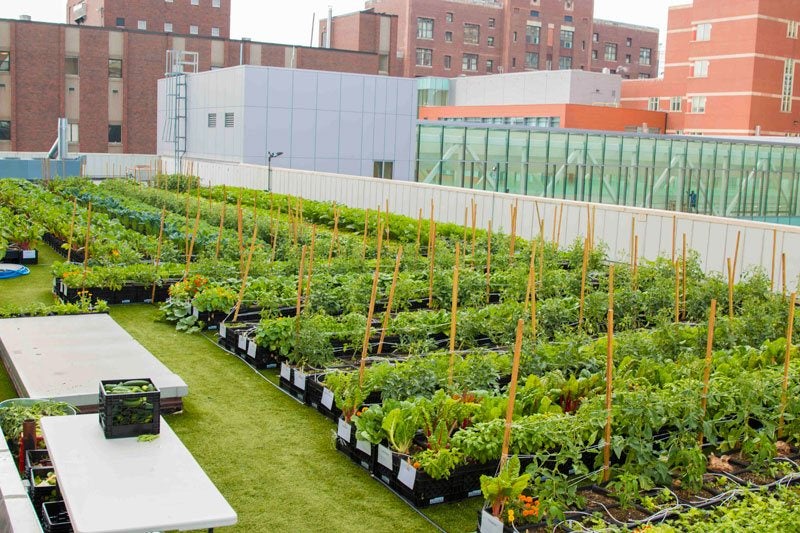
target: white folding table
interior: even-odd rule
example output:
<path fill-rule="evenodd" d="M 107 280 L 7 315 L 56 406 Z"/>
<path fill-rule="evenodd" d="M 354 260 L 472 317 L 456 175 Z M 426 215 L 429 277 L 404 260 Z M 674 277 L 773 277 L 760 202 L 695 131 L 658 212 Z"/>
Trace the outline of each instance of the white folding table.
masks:
<path fill-rule="evenodd" d="M 238 516 L 162 417 L 160 424 L 160 436 L 153 441 L 141 442 L 135 438 L 105 439 L 97 414 L 41 418 L 41 428 L 56 474 L 59 486 L 75 533 L 144 533 L 156 531 L 208 529 L 235 524 Z"/>

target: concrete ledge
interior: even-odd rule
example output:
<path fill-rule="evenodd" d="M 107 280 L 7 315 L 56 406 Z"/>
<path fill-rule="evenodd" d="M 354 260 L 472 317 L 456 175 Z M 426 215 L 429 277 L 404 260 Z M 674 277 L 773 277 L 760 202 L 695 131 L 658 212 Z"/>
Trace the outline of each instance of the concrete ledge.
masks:
<path fill-rule="evenodd" d="M 40 533 L 43 531 L 37 516 L 30 500 L 27 497 L 23 498 L 12 498 L 0 501 L 0 533 Z"/>

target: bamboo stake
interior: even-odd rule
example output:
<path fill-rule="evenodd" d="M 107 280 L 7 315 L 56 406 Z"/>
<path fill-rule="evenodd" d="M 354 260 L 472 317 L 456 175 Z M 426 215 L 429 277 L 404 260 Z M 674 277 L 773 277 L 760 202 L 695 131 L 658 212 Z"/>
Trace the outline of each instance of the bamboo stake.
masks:
<path fill-rule="evenodd" d="M 487 239 L 487 249 L 486 278 L 486 301 L 488 305 L 490 298 L 490 292 L 491 270 L 491 249 L 492 227 L 492 222 L 490 219 L 488 222 Z"/>
<path fill-rule="evenodd" d="M 362 243 L 362 260 L 366 259 L 367 238 L 369 223 L 369 210 L 368 207 L 365 211 L 364 228 Z"/>
<path fill-rule="evenodd" d="M 786 263 L 786 256 L 785 252 L 781 254 L 781 261 L 782 283 L 782 294 L 785 299 L 787 291 L 787 286 Z"/>
<path fill-rule="evenodd" d="M 532 282 L 531 285 L 531 337 L 535 342 L 537 331 L 537 305 L 536 282 L 536 274 L 535 269 L 531 269 Z"/>
<path fill-rule="evenodd" d="M 276 255 L 277 237 L 278 237 L 279 227 L 278 223 L 273 223 L 273 232 L 271 246 L 271 252 L 270 263 L 274 263 Z M 278 203 L 277 210 L 277 218 L 279 218 L 281 211 L 281 207 Z"/>
<path fill-rule="evenodd" d="M 163 233 L 166 213 L 166 209 L 162 208 L 161 216 L 160 221 L 160 227 L 157 247 L 157 251 L 155 261 L 155 270 L 157 275 L 160 264 L 160 260 L 163 240 Z M 154 280 L 151 291 L 151 303 L 156 304 L 155 299 L 156 281 Z"/>
<path fill-rule="evenodd" d="M 304 271 L 307 247 L 304 245 L 301 250 L 301 259 L 299 268 L 296 303 L 296 318 L 295 329 L 297 334 L 299 335 L 299 331 L 301 310 L 301 300 L 303 292 L 304 280 Z"/>
<path fill-rule="evenodd" d="M 583 323 L 585 302 L 585 295 L 587 271 L 588 266 L 589 248 L 589 238 L 587 237 L 584 241 L 584 246 L 582 270 L 581 281 L 580 303 L 579 308 L 579 320 L 578 327 L 581 328 Z"/>
<path fill-rule="evenodd" d="M 544 250 L 545 246 L 544 235 L 544 221 L 540 221 L 541 238 L 539 244 L 539 279 L 542 284 L 544 280 L 543 276 L 544 264 Z"/>
<path fill-rule="evenodd" d="M 186 259 L 186 263 L 184 275 L 184 280 L 188 275 L 191 263 L 191 259 L 199 227 L 200 217 L 200 201 L 199 188 L 198 190 L 196 216 L 191 239 Z"/>
<path fill-rule="evenodd" d="M 305 291 L 305 298 L 306 302 L 309 302 L 313 271 L 314 262 L 315 254 L 315 244 L 317 227 L 314 224 L 312 227 L 312 233 L 308 265 L 308 279 Z"/>
<path fill-rule="evenodd" d="M 464 215 L 463 232 L 462 239 L 462 243 L 461 247 L 465 252 L 466 255 L 467 244 L 468 232 L 469 228 L 468 223 L 469 209 L 471 208 L 465 206 Z"/>
<path fill-rule="evenodd" d="M 389 202 L 388 197 L 385 201 L 385 208 L 384 215 L 385 223 L 384 221 L 385 241 L 385 246 L 389 247 L 388 246 L 390 241 L 390 232 L 389 221 L 390 223 L 389 214 Z"/>
<path fill-rule="evenodd" d="M 679 276 L 680 270 L 678 261 L 675 261 L 673 264 L 675 275 L 675 289 L 674 293 L 675 297 L 674 305 L 675 323 L 679 323 L 680 319 L 680 280 Z"/>
<path fill-rule="evenodd" d="M 564 207 L 564 203 L 559 206 L 559 214 L 557 232 L 556 238 L 556 242 L 560 247 L 560 242 L 561 228 L 563 216 Z"/>
<path fill-rule="evenodd" d="M 797 293 L 793 292 L 790 297 L 789 315 L 787 324 L 785 357 L 784 364 L 784 371 L 782 387 L 780 414 L 778 430 L 778 439 L 783 437 L 784 416 L 788 400 L 788 384 L 794 323 Z"/>
<path fill-rule="evenodd" d="M 403 249 L 401 245 L 398 249 L 393 276 L 387 303 L 387 307 L 383 319 L 381 333 L 377 350 L 378 355 L 382 353 L 383 345 L 390 318 L 393 305 L 394 295 L 397 282 Z"/>
<path fill-rule="evenodd" d="M 435 260 L 436 238 L 436 225 L 434 221 L 431 230 L 429 240 L 429 300 L 428 304 L 429 308 L 433 308 L 433 292 L 434 278 Z"/>
<path fill-rule="evenodd" d="M 369 345 L 369 340 L 371 332 L 371 324 L 374 312 L 375 303 L 377 295 L 377 289 L 380 272 L 383 231 L 382 222 L 379 218 L 378 223 L 378 231 L 377 254 L 376 264 L 371 292 L 370 302 L 362 349 L 359 371 L 359 387 L 363 387 L 366 362 Z"/>
<path fill-rule="evenodd" d="M 685 320 L 686 312 L 687 288 L 687 244 L 686 235 L 687 234 L 683 233 L 682 238 L 682 313 Z"/>
<path fill-rule="evenodd" d="M 237 222 L 238 242 L 239 246 L 240 266 L 240 273 L 242 270 L 241 258 L 243 250 L 243 215 L 242 210 L 241 191 L 237 200 Z"/>
<path fill-rule="evenodd" d="M 448 384 L 452 387 L 453 383 L 455 359 L 455 348 L 457 321 L 458 297 L 459 266 L 460 250 L 460 245 L 456 242 L 455 261 L 453 272 L 453 282 L 451 302 L 451 322 L 450 327 L 449 350 L 450 354 L 448 372 Z"/>
<path fill-rule="evenodd" d="M 86 275 L 88 267 L 89 254 L 91 230 L 91 224 L 92 204 L 93 203 L 89 202 L 87 212 L 87 223 L 84 246 L 83 276 L 82 285 L 82 291 L 85 291 L 85 287 Z"/>
<path fill-rule="evenodd" d="M 729 317 L 732 318 L 734 317 L 734 304 L 733 299 L 734 289 L 733 285 L 734 281 L 733 275 L 734 276 L 732 264 L 731 259 L 727 257 L 728 277 L 728 289 L 729 311 Z"/>
<path fill-rule="evenodd" d="M 770 281 L 771 279 L 770 291 L 774 293 L 775 277 L 776 256 L 777 246 L 777 229 L 773 229 L 773 240 L 772 251 L 771 266 L 771 270 Z"/>
<path fill-rule="evenodd" d="M 638 258 L 639 238 L 637 234 L 634 239 L 634 247 L 633 270 L 633 280 L 634 290 L 638 290 Z"/>
<path fill-rule="evenodd" d="M 190 196 L 187 192 L 185 200 L 185 227 L 184 225 L 185 246 L 184 248 L 185 256 L 188 256 L 189 242 L 189 231 L 190 233 L 189 224 L 190 219 L 189 214 L 189 210 Z"/>
<path fill-rule="evenodd" d="M 239 294 L 237 300 L 236 306 L 234 311 L 233 322 L 237 322 L 245 292 L 255 246 L 257 235 L 257 212 L 254 207 L 254 226 L 247 260 L 244 272 L 242 276 L 242 281 Z"/>
<path fill-rule="evenodd" d="M 526 291 L 525 300 L 525 310 L 527 311 L 531 293 L 532 289 L 533 281 L 535 273 L 535 265 L 536 249 L 534 246 L 531 250 L 531 255 L 529 263 L 529 271 L 528 275 Z"/>
<path fill-rule="evenodd" d="M 224 223 L 227 203 L 226 199 L 225 188 L 223 185 L 223 199 L 220 220 L 218 236 L 216 246 L 215 256 L 215 260 L 219 259 L 222 238 L 224 227 Z"/>
<path fill-rule="evenodd" d="M 715 328 L 717 300 L 712 299 L 709 320 L 706 353 L 703 380 L 704 385 L 701 400 L 701 409 L 702 411 L 700 423 L 701 430 L 699 434 L 698 443 L 702 447 L 704 437 L 702 429 L 702 422 L 706 414 L 708 393 L 712 360 L 712 353 Z"/>
<path fill-rule="evenodd" d="M 592 229 L 591 224 L 592 224 L 591 215 L 591 207 L 588 202 L 586 205 L 587 210 L 586 231 L 586 238 L 589 239 L 589 244 L 590 250 L 593 249 L 593 244 L 591 238 L 592 233 Z"/>
<path fill-rule="evenodd" d="M 70 225 L 68 244 L 67 263 L 71 263 L 71 254 L 73 245 L 73 241 L 74 229 L 77 207 L 77 198 L 73 196 L 73 207 Z"/>
<path fill-rule="evenodd" d="M 558 217 L 558 206 L 554 206 L 553 219 L 553 224 L 551 241 L 555 243 L 557 242 L 556 238 L 556 234 Z"/>
<path fill-rule="evenodd" d="M 330 262 L 331 264 L 334 248 L 338 240 L 338 227 L 340 212 L 338 208 L 334 208 L 334 227 L 331 239 L 327 261 L 330 266 Z"/>
<path fill-rule="evenodd" d="M 741 231 L 737 231 L 737 236 L 736 240 L 735 251 L 733 261 L 733 277 L 735 281 L 736 274 L 738 257 L 739 253 L 739 247 L 740 243 Z"/>
<path fill-rule="evenodd" d="M 471 251 L 471 255 L 472 265 L 474 268 L 474 260 L 476 245 L 476 234 L 477 212 L 477 204 L 474 199 L 471 199 Z"/>
<path fill-rule="evenodd" d="M 608 325 L 607 344 L 606 379 L 606 395 L 605 399 L 606 417 L 606 422 L 604 436 L 604 455 L 603 481 L 608 482 L 610 475 L 611 430 L 612 424 L 612 405 L 613 383 L 613 360 L 614 350 L 613 346 L 614 338 L 614 312 L 613 308 L 614 298 L 614 289 L 613 280 L 614 268 L 612 264 L 609 273 L 609 307 L 607 318 Z"/>
<path fill-rule="evenodd" d="M 417 232 L 416 245 L 415 245 L 417 253 L 419 253 L 420 246 L 421 242 L 421 233 L 422 221 L 423 209 L 419 208 L 418 218 L 417 225 Z"/>
<path fill-rule="evenodd" d="M 677 220 L 676 215 L 673 215 L 672 232 L 672 247 L 671 252 L 672 256 L 672 263 L 675 263 L 676 252 L 677 226 Z"/>
<path fill-rule="evenodd" d="M 596 206 L 592 206 L 591 223 L 591 239 L 592 249 L 594 249 L 595 238 L 596 226 Z"/>
<path fill-rule="evenodd" d="M 515 403 L 521 351 L 523 335 L 524 322 L 521 318 L 517 324 L 513 361 L 508 403 L 506 415 L 504 435 L 499 469 L 502 469 L 508 458 L 513 415 Z"/>
<path fill-rule="evenodd" d="M 518 201 L 514 201 L 516 202 L 511 206 L 511 235 L 509 249 L 511 262 L 513 262 L 515 254 L 517 224 Z"/>
<path fill-rule="evenodd" d="M 635 259 L 636 255 L 634 248 L 635 242 L 635 231 L 636 221 L 635 216 L 632 216 L 631 223 L 630 245 L 631 257 L 630 263 L 632 268 L 634 268 Z"/>

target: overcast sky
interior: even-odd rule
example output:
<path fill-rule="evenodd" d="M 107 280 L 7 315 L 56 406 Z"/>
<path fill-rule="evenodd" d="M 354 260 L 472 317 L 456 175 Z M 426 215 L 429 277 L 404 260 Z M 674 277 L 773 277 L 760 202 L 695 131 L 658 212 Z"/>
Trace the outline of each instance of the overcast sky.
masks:
<path fill-rule="evenodd" d="M 232 38 L 247 37 L 259 41 L 288 44 L 309 45 L 312 31 L 312 18 L 316 12 L 316 21 L 327 15 L 327 6 L 332 4 L 335 15 L 364 9 L 364 0 L 296 0 L 292 2 L 273 0 L 232 0 Z M 595 17 L 661 28 L 661 42 L 664 42 L 668 5 L 688 4 L 691 0 L 595 0 Z M 17 18 L 22 14 L 31 15 L 34 20 L 65 23 L 66 0 L 0 0 L 0 18 Z M 313 45 L 316 45 L 316 31 Z"/>

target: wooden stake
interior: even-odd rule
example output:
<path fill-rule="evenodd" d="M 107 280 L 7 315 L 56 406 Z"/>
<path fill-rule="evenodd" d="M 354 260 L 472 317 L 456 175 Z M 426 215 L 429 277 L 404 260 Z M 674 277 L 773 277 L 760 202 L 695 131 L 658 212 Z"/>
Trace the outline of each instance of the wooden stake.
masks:
<path fill-rule="evenodd" d="M 401 245 L 398 249 L 393 276 L 387 303 L 387 307 L 383 319 L 381 333 L 377 350 L 377 354 L 381 355 L 386 332 L 389 322 L 393 305 L 394 294 L 399 274 L 399 270 L 401 261 L 403 249 Z"/>
<path fill-rule="evenodd" d="M 487 239 L 487 253 L 486 274 L 485 272 L 486 280 L 486 303 L 488 304 L 490 300 L 491 270 L 491 249 L 492 227 L 492 222 L 490 219 L 488 222 Z"/>
<path fill-rule="evenodd" d="M 223 199 L 220 220 L 218 236 L 217 243 L 216 242 L 215 260 L 218 260 L 220 252 L 222 238 L 224 227 L 225 214 L 226 214 L 227 199 L 225 191 L 225 186 L 223 186 Z"/>
<path fill-rule="evenodd" d="M 556 242 L 559 246 L 560 248 L 560 242 L 561 228 L 563 216 L 564 204 L 559 205 L 559 214 L 557 232 L 556 238 Z"/>
<path fill-rule="evenodd" d="M 85 283 L 88 266 L 90 244 L 91 228 L 91 224 L 92 204 L 93 203 L 89 202 L 87 212 L 87 223 L 84 246 L 83 276 L 82 286 L 82 290 L 85 290 Z"/>
<path fill-rule="evenodd" d="M 787 291 L 787 286 L 786 263 L 786 254 L 782 252 L 781 257 L 781 261 L 782 283 L 782 294 L 785 299 Z"/>
<path fill-rule="evenodd" d="M 200 199 L 199 190 L 198 188 L 197 205 L 196 216 L 191 239 L 186 259 L 186 263 L 184 275 L 184 280 L 188 275 L 191 263 L 191 258 L 193 253 L 193 249 L 196 241 L 197 233 L 199 228 L 200 216 Z"/>
<path fill-rule="evenodd" d="M 312 233 L 308 264 L 308 279 L 305 291 L 305 301 L 308 302 L 310 301 L 310 292 L 312 280 L 314 262 L 315 254 L 315 243 L 317 227 L 314 224 L 312 227 Z"/>
<path fill-rule="evenodd" d="M 687 244 L 686 235 L 687 234 L 683 233 L 682 238 L 682 308 L 682 314 L 685 320 L 686 314 L 687 286 Z"/>
<path fill-rule="evenodd" d="M 362 243 L 362 260 L 366 259 L 367 238 L 369 223 L 369 209 L 366 209 L 365 212 L 364 229 Z"/>
<path fill-rule="evenodd" d="M 783 437 L 784 416 L 788 400 L 788 385 L 792 343 L 797 293 L 793 292 L 790 297 L 790 304 L 786 335 L 786 343 L 784 367 L 779 424 L 778 429 L 778 439 Z"/>
<path fill-rule="evenodd" d="M 557 225 L 558 219 L 558 206 L 554 206 L 553 219 L 552 237 L 551 240 L 552 242 L 557 243 L 556 236 Z"/>
<path fill-rule="evenodd" d="M 606 383 L 605 408 L 606 408 L 606 422 L 604 436 L 604 454 L 603 481 L 607 482 L 610 477 L 611 428 L 612 424 L 612 403 L 613 387 L 614 323 L 614 317 L 613 302 L 614 298 L 613 281 L 613 265 L 611 265 L 609 275 L 609 308 L 607 316 L 608 328 L 607 340 Z"/>
<path fill-rule="evenodd" d="M 276 250 L 277 240 L 279 229 L 279 224 L 275 221 L 273 224 L 273 231 L 271 247 L 271 254 L 270 263 L 274 263 L 276 255 Z M 277 218 L 280 218 L 281 208 L 280 203 L 277 207 Z"/>
<path fill-rule="evenodd" d="M 422 221 L 423 209 L 419 208 L 417 227 L 416 250 L 418 254 L 419 252 L 421 241 L 421 233 Z"/>
<path fill-rule="evenodd" d="M 735 280 L 739 250 L 740 239 L 741 235 L 741 231 L 737 231 L 737 236 L 736 240 L 735 251 L 733 261 L 733 279 Z"/>
<path fill-rule="evenodd" d="M 591 240 L 592 248 L 593 250 L 595 246 L 596 218 L 596 206 L 592 206 L 591 223 Z"/>
<path fill-rule="evenodd" d="M 634 239 L 634 243 L 633 274 L 633 286 L 634 290 L 638 290 L 638 258 L 639 238 L 637 234 Z"/>
<path fill-rule="evenodd" d="M 166 209 L 162 208 L 160 223 L 159 238 L 158 236 L 157 251 L 155 260 L 155 264 L 156 278 L 158 275 L 158 269 L 160 265 L 160 260 L 162 248 L 163 238 L 164 225 L 165 223 Z M 156 281 L 154 280 L 151 291 L 151 303 L 156 304 L 155 299 Z"/>
<path fill-rule="evenodd" d="M 477 212 L 477 204 L 474 199 L 471 199 L 471 251 L 472 267 L 475 263 L 474 260 L 476 245 L 476 234 Z"/>
<path fill-rule="evenodd" d="M 704 385 L 701 400 L 701 409 L 702 411 L 700 423 L 702 429 L 702 422 L 705 416 L 707 407 L 707 401 L 712 361 L 712 353 L 715 328 L 717 302 L 715 298 L 711 303 L 711 307 L 709 319 L 707 342 L 705 361 L 703 380 Z M 698 444 L 702 447 L 704 435 L 701 428 L 699 435 Z M 730 259 L 727 260 L 730 264 Z"/>
<path fill-rule="evenodd" d="M 237 300 L 236 306 L 234 311 L 233 322 L 237 322 L 245 292 L 250 268 L 251 266 L 257 235 L 257 212 L 254 207 L 254 226 L 247 260 L 243 275 L 242 276 L 242 281 L 239 294 Z"/>
<path fill-rule="evenodd" d="M 185 199 L 185 225 L 184 229 L 185 243 L 184 251 L 186 256 L 188 256 L 189 248 L 189 235 L 190 231 L 189 220 L 189 212 L 190 196 L 187 192 Z"/>
<path fill-rule="evenodd" d="M 675 321 L 676 325 L 680 320 L 680 273 L 679 262 L 675 261 L 673 264 L 675 276 L 674 307 Z"/>
<path fill-rule="evenodd" d="M 334 208 L 334 226 L 329 249 L 328 258 L 328 264 L 330 265 L 332 259 L 334 248 L 338 240 L 338 226 L 340 214 L 338 207 Z"/>
<path fill-rule="evenodd" d="M 73 244 L 74 229 L 77 207 L 77 198 L 73 196 L 73 207 L 70 225 L 69 235 L 68 242 L 67 263 L 71 263 L 71 255 Z"/>
<path fill-rule="evenodd" d="M 588 236 L 584 241 L 583 263 L 582 265 L 581 286 L 579 312 L 579 320 L 578 327 L 581 328 L 583 324 L 585 301 L 585 294 L 589 252 L 589 241 Z"/>
<path fill-rule="evenodd" d="M 773 229 L 773 242 L 772 247 L 771 270 L 771 274 L 770 276 L 771 284 L 770 288 L 771 292 L 774 292 L 775 278 L 776 254 L 777 248 L 777 229 Z"/>
<path fill-rule="evenodd" d="M 374 312 L 375 303 L 377 295 L 377 289 L 380 273 L 383 232 L 382 222 L 379 218 L 378 225 L 378 231 L 377 254 L 376 264 L 371 292 L 369 308 L 362 349 L 359 371 L 359 386 L 363 388 L 364 377 L 369 344 L 369 340 L 371 332 L 371 324 Z"/>
<path fill-rule="evenodd" d="M 532 268 L 531 271 L 531 309 L 531 337 L 535 342 L 537 331 L 537 304 L 536 275 L 535 268 Z"/>
<path fill-rule="evenodd" d="M 299 268 L 296 303 L 296 331 L 299 332 L 299 323 L 301 312 L 301 301 L 303 292 L 304 280 L 304 270 L 307 250 L 305 244 L 301 250 L 301 259 Z"/>
<path fill-rule="evenodd" d="M 676 250 L 677 228 L 677 220 L 676 215 L 673 215 L 672 232 L 672 247 L 671 252 L 672 256 L 672 263 L 675 263 L 676 257 Z"/>
<path fill-rule="evenodd" d="M 734 303 L 733 299 L 734 291 L 734 275 L 732 263 L 730 258 L 727 258 L 728 276 L 728 288 L 729 310 L 729 318 L 734 318 Z"/>
<path fill-rule="evenodd" d="M 541 238 L 539 244 L 539 277 L 540 283 L 544 282 L 543 274 L 544 266 L 544 250 L 545 246 L 544 235 L 544 223 L 542 220 L 541 225 Z"/>
<path fill-rule="evenodd" d="M 515 404 L 519 366 L 523 335 L 524 323 L 521 318 L 517 324 L 514 352 L 508 402 L 506 415 L 504 435 L 500 463 L 501 470 L 508 458 L 510 442 L 513 415 Z"/>
<path fill-rule="evenodd" d="M 631 254 L 631 259 L 630 264 L 632 269 L 634 268 L 636 253 L 634 249 L 635 241 L 635 232 L 636 220 L 634 215 L 631 220 L 630 248 Z"/>
<path fill-rule="evenodd" d="M 241 191 L 237 200 L 237 222 L 238 242 L 239 246 L 240 266 L 240 272 L 242 271 L 241 258 L 243 250 L 243 215 L 242 210 Z"/>
<path fill-rule="evenodd" d="M 517 224 L 518 203 L 518 199 L 511 207 L 511 235 L 509 248 L 510 258 L 511 262 L 513 262 L 515 254 Z"/>
<path fill-rule="evenodd" d="M 429 301 L 428 303 L 430 309 L 433 305 L 433 291 L 434 279 L 435 261 L 436 239 L 436 224 L 435 221 L 432 225 L 429 240 Z"/>
<path fill-rule="evenodd" d="M 449 351 L 450 353 L 448 375 L 448 384 L 452 387 L 453 384 L 455 357 L 455 347 L 457 320 L 458 298 L 459 265 L 460 251 L 460 245 L 456 242 L 455 262 L 453 272 L 453 282 L 451 302 L 451 321 L 450 328 Z"/>
<path fill-rule="evenodd" d="M 524 299 L 525 305 L 524 306 L 526 311 L 527 311 L 535 275 L 535 265 L 536 249 L 534 244 L 531 250 L 531 255 L 529 263 L 529 270 L 526 290 L 525 301 Z"/>

